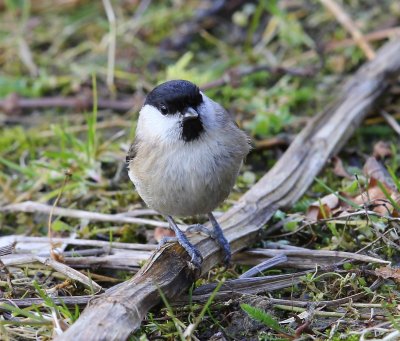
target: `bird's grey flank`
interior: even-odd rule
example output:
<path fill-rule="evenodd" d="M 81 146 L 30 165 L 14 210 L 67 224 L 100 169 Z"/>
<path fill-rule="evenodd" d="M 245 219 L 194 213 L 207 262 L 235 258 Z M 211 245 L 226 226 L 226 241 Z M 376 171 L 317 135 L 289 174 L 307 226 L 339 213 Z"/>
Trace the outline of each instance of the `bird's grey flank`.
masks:
<path fill-rule="evenodd" d="M 139 116 L 135 139 L 131 146 L 127 155 L 128 173 L 139 194 L 147 205 L 165 216 L 176 235 L 176 239 L 190 255 L 192 263 L 197 267 L 201 265 L 202 257 L 175 223 L 173 216 L 183 217 L 207 214 L 213 227 L 209 233 L 221 247 L 225 255 L 225 262 L 229 263 L 231 255 L 229 245 L 212 211 L 226 199 L 235 183 L 241 165 L 250 148 L 249 139 L 245 133 L 239 129 L 231 115 L 220 105 L 202 93 L 196 85 L 186 80 L 172 80 L 157 86 L 148 94 Z"/>

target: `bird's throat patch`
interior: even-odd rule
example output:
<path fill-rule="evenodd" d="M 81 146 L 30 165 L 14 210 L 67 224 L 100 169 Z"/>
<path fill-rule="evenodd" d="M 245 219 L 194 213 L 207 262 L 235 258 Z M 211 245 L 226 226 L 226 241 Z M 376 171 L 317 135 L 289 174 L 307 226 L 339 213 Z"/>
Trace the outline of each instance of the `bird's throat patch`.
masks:
<path fill-rule="evenodd" d="M 202 123 L 200 117 L 199 118 L 185 121 L 186 122 L 182 122 L 182 133 L 181 137 L 185 142 L 189 142 L 198 139 L 204 130 L 203 124 Z"/>

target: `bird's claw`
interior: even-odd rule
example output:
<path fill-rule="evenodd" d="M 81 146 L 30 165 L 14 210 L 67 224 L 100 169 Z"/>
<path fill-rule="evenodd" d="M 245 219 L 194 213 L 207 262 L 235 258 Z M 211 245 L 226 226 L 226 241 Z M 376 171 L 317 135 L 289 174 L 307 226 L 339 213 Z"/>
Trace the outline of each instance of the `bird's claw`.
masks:
<path fill-rule="evenodd" d="M 186 232 L 189 233 L 200 233 L 212 238 L 212 239 L 216 239 L 214 232 L 204 226 L 200 224 L 195 224 L 187 227 Z"/>
<path fill-rule="evenodd" d="M 190 262 L 193 266 L 194 269 L 200 269 L 203 261 L 203 258 L 198 250 L 190 243 L 186 240 L 181 243 L 178 237 L 163 237 L 160 241 L 158 245 L 158 250 L 162 248 L 165 244 L 170 243 L 177 243 L 182 246 L 191 258 Z"/>
<path fill-rule="evenodd" d="M 193 224 L 195 225 L 190 225 L 186 230 L 186 232 L 191 233 L 201 233 L 211 238 L 216 241 L 216 242 L 222 250 L 224 254 L 224 260 L 225 265 L 229 265 L 231 258 L 231 251 L 229 243 L 223 234 L 222 231 L 219 226 L 216 229 L 215 225 L 213 230 L 211 230 L 200 224 Z"/>
<path fill-rule="evenodd" d="M 188 253 L 191 258 L 190 264 L 191 263 L 194 267 L 196 269 L 200 269 L 203 261 L 203 258 L 199 251 L 195 248 L 193 247 L 191 250 L 185 249 Z"/>
<path fill-rule="evenodd" d="M 165 244 L 178 242 L 178 238 L 176 237 L 164 236 L 159 242 L 158 247 L 157 245 L 157 250 L 160 250 Z"/>

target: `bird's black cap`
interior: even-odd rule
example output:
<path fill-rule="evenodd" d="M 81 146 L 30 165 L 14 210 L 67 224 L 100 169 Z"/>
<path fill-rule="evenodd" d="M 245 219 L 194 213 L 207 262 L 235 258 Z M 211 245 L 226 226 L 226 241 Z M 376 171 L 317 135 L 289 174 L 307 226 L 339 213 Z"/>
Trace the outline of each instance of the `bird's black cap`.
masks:
<path fill-rule="evenodd" d="M 148 95 L 144 104 L 152 105 L 161 111 L 163 105 L 166 107 L 168 112 L 163 113 L 165 114 L 174 114 L 177 112 L 182 112 L 189 107 L 195 108 L 203 102 L 202 96 L 198 87 L 194 84 L 185 80 L 172 80 L 161 84 L 154 88 Z"/>
<path fill-rule="evenodd" d="M 154 88 L 148 95 L 144 104 L 150 105 L 156 107 L 164 115 L 173 115 L 179 112 L 179 113 L 184 114 L 189 107 L 196 110 L 199 105 L 204 102 L 199 89 L 195 84 L 185 80 L 173 80 L 161 84 Z M 181 137 L 184 141 L 189 142 L 193 141 L 199 138 L 204 129 L 200 115 L 196 119 L 186 120 L 183 121 L 181 127 L 182 128 Z"/>

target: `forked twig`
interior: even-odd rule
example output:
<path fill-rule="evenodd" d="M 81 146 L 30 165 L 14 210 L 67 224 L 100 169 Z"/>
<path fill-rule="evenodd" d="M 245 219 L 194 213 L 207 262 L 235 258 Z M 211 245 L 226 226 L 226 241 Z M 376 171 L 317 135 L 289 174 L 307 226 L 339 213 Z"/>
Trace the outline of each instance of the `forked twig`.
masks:
<path fill-rule="evenodd" d="M 375 57 L 375 52 L 371 46 L 364 37 L 363 35 L 351 18 L 339 4 L 333 0 L 320 0 L 323 5 L 335 16 L 338 21 L 351 35 L 357 44 L 362 50 L 370 61 Z"/>

